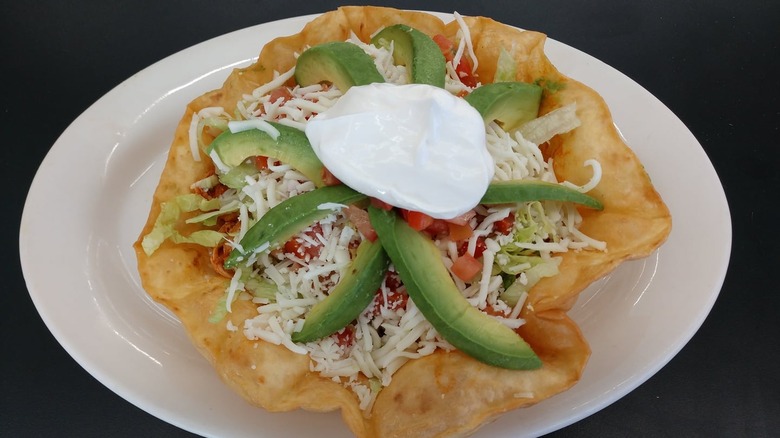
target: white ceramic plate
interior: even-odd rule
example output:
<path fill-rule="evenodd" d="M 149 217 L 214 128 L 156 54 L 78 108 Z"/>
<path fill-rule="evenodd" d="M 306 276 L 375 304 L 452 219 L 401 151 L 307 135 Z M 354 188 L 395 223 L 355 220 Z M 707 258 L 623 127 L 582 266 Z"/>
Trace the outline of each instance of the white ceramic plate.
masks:
<path fill-rule="evenodd" d="M 20 228 L 20 253 L 29 292 L 41 316 L 58 341 L 92 375 L 116 393 L 151 414 L 187 430 L 207 436 L 305 436 L 336 437 L 350 434 L 337 413 L 317 414 L 302 411 L 272 414 L 250 406 L 221 383 L 208 363 L 195 351 L 174 316 L 150 300 L 140 286 L 132 245 L 144 223 L 174 130 L 189 100 L 220 85 L 232 68 L 248 65 L 272 37 L 296 33 L 313 15 L 259 25 L 210 40 L 160 61 L 125 81 L 86 110 L 58 139 L 40 167 L 29 192 Z M 554 431 L 600 410 L 638 386 L 665 365 L 692 337 L 710 310 L 718 294 L 727 269 L 731 240 L 730 218 L 723 190 L 711 164 L 693 135 L 663 104 L 626 76 L 586 54 L 552 40 L 545 47 L 553 62 L 565 73 L 593 87 L 605 97 L 626 140 L 637 153 L 674 216 L 673 230 L 665 246 L 645 260 L 627 263 L 585 291 L 571 313 L 590 342 L 593 353 L 582 380 L 570 390 L 527 409 L 513 411 L 481 429 L 477 436 L 532 436 Z M 78 173 L 73 172 L 74 159 L 83 160 Z"/>

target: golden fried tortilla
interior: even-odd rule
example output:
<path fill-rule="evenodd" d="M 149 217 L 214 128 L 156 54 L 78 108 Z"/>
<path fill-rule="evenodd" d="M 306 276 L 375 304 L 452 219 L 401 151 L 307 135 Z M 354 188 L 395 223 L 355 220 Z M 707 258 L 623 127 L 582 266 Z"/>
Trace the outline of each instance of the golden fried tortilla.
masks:
<path fill-rule="evenodd" d="M 360 411 L 355 393 L 309 370 L 309 359 L 279 346 L 246 339 L 241 331 L 229 332 L 223 324 L 208 323 L 209 314 L 225 291 L 226 279 L 212 270 L 207 249 L 196 245 L 165 243 L 151 256 L 146 256 L 138 240 L 135 246 L 143 286 L 154 299 L 171 309 L 180 318 L 193 343 L 213 365 L 223 380 L 250 402 L 273 412 L 302 408 L 313 411 L 341 410 L 344 419 L 356 436 L 394 437 L 464 435 L 503 412 L 535 403 L 567 389 L 578 381 L 591 351 L 578 328 L 566 313 L 582 290 L 623 261 L 648 255 L 664 241 L 671 228 L 671 216 L 634 153 L 624 144 L 613 125 L 609 111 L 601 97 L 587 87 L 560 74 L 544 55 L 544 34 L 519 30 L 485 18 L 466 18 L 479 62 L 478 77 L 483 84 L 492 81 L 501 46 L 510 51 L 517 60 L 517 80 L 532 82 L 540 78 L 564 86 L 554 93 L 545 91 L 542 113 L 575 101 L 582 126 L 567 134 L 558 136 L 545 146 L 545 152 L 553 157 L 558 178 L 580 184 L 587 182 L 592 172 L 582 164 L 587 159 L 598 159 L 603 169 L 602 181 L 591 194 L 604 202 L 603 212 L 583 210 L 582 232 L 608 243 L 608 252 L 588 251 L 564 253 L 559 276 L 544 279 L 532 289 L 523 315 L 528 322 L 519 330 L 544 362 L 543 368 L 531 371 L 512 371 L 488 366 L 460 353 L 439 351 L 430 356 L 408 362 L 394 376 L 390 385 L 381 391 L 370 413 Z M 154 195 L 151 211 L 141 237 L 151 230 L 162 202 L 189 192 L 189 186 L 212 169 L 207 156 L 195 163 L 189 150 L 188 129 L 194 111 L 211 106 L 234 107 L 241 95 L 272 79 L 273 71 L 285 72 L 295 64 L 294 54 L 321 42 L 346 39 L 352 31 L 365 42 L 380 28 L 401 22 L 432 35 L 442 33 L 454 41 L 458 26 L 427 14 L 372 7 L 347 7 L 319 16 L 296 35 L 275 39 L 264 47 L 256 64 L 232 73 L 222 88 L 191 101 L 178 127 L 162 177 Z M 255 304 L 238 300 L 228 318 L 240 328 L 244 320 L 256 315 Z M 199 228 L 185 223 L 180 224 L 184 234 Z"/>

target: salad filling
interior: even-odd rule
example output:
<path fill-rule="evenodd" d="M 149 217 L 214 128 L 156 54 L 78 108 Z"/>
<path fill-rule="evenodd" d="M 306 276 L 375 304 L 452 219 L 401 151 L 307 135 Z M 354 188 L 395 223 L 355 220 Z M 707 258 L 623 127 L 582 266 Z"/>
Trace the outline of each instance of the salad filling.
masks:
<path fill-rule="evenodd" d="M 247 338 L 284 346 L 291 351 L 310 356 L 310 370 L 352 389 L 359 398 L 361 410 L 369 412 L 380 390 L 389 385 L 395 372 L 409 360 L 455 348 L 441 336 L 410 299 L 394 267 L 390 267 L 372 301 L 355 321 L 332 335 L 307 343 L 292 342 L 293 334 L 300 331 L 311 308 L 324 299 L 346 273 L 361 241 L 377 239 L 362 205 L 322 204 L 323 217 L 278 247 L 261 246 L 247 254 L 232 270 L 223 265 L 229 253 L 238 247 L 250 228 L 272 209 L 287 199 L 315 190 L 318 185 L 290 165 L 262 155 L 235 166 L 225 165 L 213 151 L 214 172 L 191 185 L 192 192 L 164 205 L 152 231 L 143 238 L 143 248 L 149 255 L 166 239 L 212 247 L 212 266 L 229 280 L 224 296 L 212 313 L 209 321 L 243 333 Z M 512 204 L 478 205 L 455 217 L 440 219 L 415 210 L 402 210 L 403 218 L 415 229 L 430 235 L 461 294 L 471 305 L 513 330 L 525 324 L 521 314 L 528 291 L 542 278 L 557 275 L 560 258 L 555 254 L 585 250 L 606 251 L 606 244 L 578 231 L 582 218 L 574 204 L 555 201 L 536 201 Z M 224 130 L 259 129 L 274 137 L 273 122 L 304 131 L 310 118 L 327 112 L 344 94 L 336 87 L 323 84 L 288 87 L 295 69 L 275 74 L 275 79 L 244 96 L 234 109 L 208 107 L 194 114 L 190 128 L 191 147 L 194 159 Z M 539 145 L 580 125 L 573 104 L 533 120 L 509 133 L 497 122 L 485 123 L 485 143 L 493 163 L 493 181 L 531 180 L 558 183 L 551 159 L 545 160 Z M 477 62 L 467 28 L 460 19 L 461 29 L 454 43 L 439 35 L 434 37 L 446 58 L 445 90 L 462 98 L 481 85 L 475 74 Z M 408 83 L 407 67 L 393 64 L 393 49 L 366 44 L 354 36 L 347 41 L 370 55 L 386 83 L 400 85 Z M 172 226 L 184 212 L 200 212 L 186 221 L 214 228 L 196 235 L 182 236 Z M 228 318 L 235 300 L 249 300 L 257 305 L 257 315 L 237 323 Z M 598 184 L 601 174 L 599 161 L 589 160 L 582 165 L 592 168 L 593 178 L 583 186 L 562 183 L 584 193 Z M 341 182 L 326 169 L 322 179 L 327 186 Z M 496 76 L 510 76 L 500 66 Z"/>

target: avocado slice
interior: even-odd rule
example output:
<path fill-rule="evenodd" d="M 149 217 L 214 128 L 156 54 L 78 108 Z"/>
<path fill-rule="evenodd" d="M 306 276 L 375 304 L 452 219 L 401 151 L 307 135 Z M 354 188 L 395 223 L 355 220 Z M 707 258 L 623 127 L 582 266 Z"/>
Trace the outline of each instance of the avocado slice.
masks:
<path fill-rule="evenodd" d="M 439 47 L 429 36 L 418 30 L 403 24 L 398 24 L 384 28 L 371 39 L 371 44 L 378 47 L 383 47 L 389 50 L 392 43 L 394 62 L 398 65 L 405 65 L 410 71 L 410 79 L 412 83 L 426 84 L 444 88 L 446 72 L 446 60 Z"/>
<path fill-rule="evenodd" d="M 426 318 L 447 341 L 457 348 L 475 359 L 494 366 L 511 369 L 535 369 L 542 366 L 542 362 L 529 345 L 516 333 L 493 318 L 472 307 L 461 294 L 441 260 L 440 252 L 430 239 L 413 229 L 393 211 L 384 210 L 371 206 L 369 211 L 370 220 L 382 245 L 388 254 L 407 290 L 408 294 Z"/>
<path fill-rule="evenodd" d="M 355 257 L 337 285 L 325 299 L 314 306 L 308 313 L 301 331 L 293 333 L 292 342 L 310 342 L 331 335 L 346 326 L 360 315 L 373 300 L 386 274 L 390 260 L 379 242 L 373 243 L 364 239 L 358 247 Z"/>
<path fill-rule="evenodd" d="M 272 249 L 284 242 L 316 221 L 324 218 L 333 211 L 327 204 L 337 204 L 346 205 L 366 199 L 366 196 L 344 185 L 324 187 L 288 198 L 264 214 L 259 221 L 252 225 L 239 243 L 241 250 L 237 247 L 232 250 L 224 264 L 224 268 L 231 269 L 235 267 L 249 255 L 257 249 L 265 247 Z"/>
<path fill-rule="evenodd" d="M 559 184 L 534 180 L 516 180 L 491 183 L 479 203 L 483 204 L 497 204 L 514 203 L 547 200 L 577 203 L 596 210 L 603 210 L 603 204 L 593 197 L 568 187 Z"/>
<path fill-rule="evenodd" d="M 214 139 L 207 149 L 207 153 L 215 152 L 221 161 L 225 164 L 232 167 L 238 166 L 251 156 L 264 156 L 276 159 L 290 165 L 320 187 L 324 185 L 322 178 L 323 170 L 323 164 L 315 154 L 305 133 L 297 129 L 273 122 L 268 122 L 279 131 L 279 136 L 275 140 L 267 133 L 258 129 L 251 129 L 234 133 L 226 130 Z"/>
<path fill-rule="evenodd" d="M 512 131 L 524 123 L 537 118 L 542 95 L 542 89 L 539 85 L 521 82 L 499 82 L 483 85 L 473 90 L 465 99 L 470 104 L 481 114 L 486 123 L 496 120 L 505 131 Z"/>
<path fill-rule="evenodd" d="M 301 87 L 324 82 L 330 82 L 344 94 L 352 86 L 366 85 L 371 83 L 384 82 L 384 78 L 377 69 L 372 58 L 356 45 L 351 43 L 337 41 L 316 45 L 304 51 L 297 59 L 295 70 L 295 80 Z"/>

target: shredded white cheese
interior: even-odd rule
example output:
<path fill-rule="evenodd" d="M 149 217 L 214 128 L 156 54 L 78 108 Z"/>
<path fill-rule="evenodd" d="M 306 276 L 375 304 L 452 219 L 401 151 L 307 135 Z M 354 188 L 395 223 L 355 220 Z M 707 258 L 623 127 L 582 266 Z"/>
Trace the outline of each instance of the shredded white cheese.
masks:
<path fill-rule="evenodd" d="M 228 128 L 232 133 L 236 133 L 252 129 L 256 129 L 267 133 L 273 140 L 277 140 L 280 134 L 278 130 L 266 121 L 262 119 L 247 119 L 249 120 L 233 121 L 228 122 Z"/>

